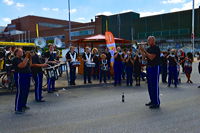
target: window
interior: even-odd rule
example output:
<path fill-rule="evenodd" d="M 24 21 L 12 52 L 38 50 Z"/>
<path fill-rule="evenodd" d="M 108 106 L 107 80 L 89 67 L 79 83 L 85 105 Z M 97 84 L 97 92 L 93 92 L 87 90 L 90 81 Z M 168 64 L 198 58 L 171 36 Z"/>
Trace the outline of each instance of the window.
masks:
<path fill-rule="evenodd" d="M 94 34 L 94 29 L 89 30 L 77 31 L 71 32 L 71 37 L 78 36 L 90 35 Z"/>
<path fill-rule="evenodd" d="M 38 23 L 39 25 L 40 26 L 54 28 L 59 28 L 67 26 L 65 25 L 57 24 L 49 23 L 42 22 Z"/>
<path fill-rule="evenodd" d="M 16 28 L 16 25 L 9 25 L 8 28 Z"/>

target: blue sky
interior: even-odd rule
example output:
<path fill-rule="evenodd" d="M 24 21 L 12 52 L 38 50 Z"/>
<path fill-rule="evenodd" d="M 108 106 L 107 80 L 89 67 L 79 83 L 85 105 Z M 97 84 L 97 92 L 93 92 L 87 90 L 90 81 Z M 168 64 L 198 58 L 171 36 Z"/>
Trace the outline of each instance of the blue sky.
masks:
<path fill-rule="evenodd" d="M 192 7 L 192 0 L 71 0 L 71 18 L 73 21 L 86 22 L 90 21 L 90 19 L 94 19 L 95 16 L 102 14 L 106 15 L 110 15 L 123 12 L 132 11 L 137 12 L 141 14 L 141 16 L 146 16 L 171 12 L 182 10 L 191 9 Z M 0 0 L 0 26 L 4 26 L 11 22 L 9 20 L 28 15 L 34 15 L 47 17 L 68 20 L 68 0 Z M 195 7 L 198 7 L 200 4 L 200 0 L 195 0 Z"/>

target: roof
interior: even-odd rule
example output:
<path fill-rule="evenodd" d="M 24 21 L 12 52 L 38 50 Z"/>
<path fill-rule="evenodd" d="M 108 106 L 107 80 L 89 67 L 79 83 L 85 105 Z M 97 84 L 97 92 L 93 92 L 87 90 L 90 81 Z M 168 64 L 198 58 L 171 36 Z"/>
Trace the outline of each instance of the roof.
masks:
<path fill-rule="evenodd" d="M 105 35 L 99 34 L 97 35 L 92 36 L 77 40 L 72 41 L 73 43 L 78 44 L 94 43 L 97 44 L 106 44 L 106 42 Z M 120 38 L 114 38 L 116 44 L 117 43 L 132 43 L 128 40 L 127 40 Z"/>

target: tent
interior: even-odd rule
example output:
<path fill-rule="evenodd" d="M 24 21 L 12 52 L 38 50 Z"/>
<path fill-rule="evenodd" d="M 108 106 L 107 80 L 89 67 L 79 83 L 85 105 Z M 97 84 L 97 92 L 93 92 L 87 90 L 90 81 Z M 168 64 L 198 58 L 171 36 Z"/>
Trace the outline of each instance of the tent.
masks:
<path fill-rule="evenodd" d="M 91 44 L 93 48 L 93 45 L 104 44 L 106 44 L 105 35 L 99 34 L 98 35 L 90 36 L 92 37 L 87 37 L 85 38 L 72 41 L 72 44 L 77 44 L 81 46 L 83 46 L 87 44 Z M 113 38 L 115 39 L 115 43 L 124 44 L 130 44 L 131 42 L 131 41 L 119 38 Z"/>

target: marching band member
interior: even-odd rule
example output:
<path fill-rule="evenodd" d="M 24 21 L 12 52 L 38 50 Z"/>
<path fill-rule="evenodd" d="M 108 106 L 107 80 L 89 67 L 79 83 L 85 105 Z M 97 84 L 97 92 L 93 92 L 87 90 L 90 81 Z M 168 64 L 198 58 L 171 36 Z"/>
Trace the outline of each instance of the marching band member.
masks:
<path fill-rule="evenodd" d="M 33 53 L 32 58 L 32 64 L 31 66 L 32 74 L 35 84 L 35 101 L 38 102 L 45 102 L 45 100 L 42 100 L 42 88 L 43 78 L 43 74 L 42 67 L 47 67 L 48 65 L 49 64 L 44 64 L 42 63 L 40 58 L 37 53 Z"/>
<path fill-rule="evenodd" d="M 127 57 L 125 58 L 126 72 L 127 80 L 126 78 L 127 82 L 127 86 L 130 86 L 128 85 L 132 86 L 133 80 L 132 76 L 133 78 L 133 67 L 134 61 L 132 55 L 132 54 L 129 50 L 127 53 Z"/>
<path fill-rule="evenodd" d="M 163 52 L 163 56 L 161 53 L 161 69 L 162 79 L 162 83 L 167 83 L 166 78 L 167 80 L 167 52 Z"/>
<path fill-rule="evenodd" d="M 85 49 L 84 55 L 83 53 L 82 57 L 84 61 L 84 84 L 86 84 L 86 79 L 88 79 L 88 83 L 92 83 L 91 80 L 91 68 L 89 67 L 87 67 L 86 63 L 91 63 L 92 57 L 92 53 L 91 55 L 90 49 L 91 48 L 87 47 Z"/>
<path fill-rule="evenodd" d="M 134 72 L 134 75 L 136 83 L 136 86 L 140 86 L 140 81 L 141 71 L 142 67 L 141 69 L 141 64 L 140 57 L 139 56 L 141 55 L 136 54 L 134 58 L 134 70 L 133 68 Z"/>
<path fill-rule="evenodd" d="M 76 75 L 76 66 L 73 66 L 72 62 L 75 62 L 77 59 L 78 55 L 75 51 L 75 48 L 76 47 L 72 46 L 71 45 L 70 50 L 66 55 L 66 58 L 69 64 L 70 70 L 70 85 L 75 85 Z"/>
<path fill-rule="evenodd" d="M 15 71 L 14 76 L 16 87 L 17 89 L 15 103 L 15 112 L 16 114 L 20 114 L 24 113 L 26 109 L 30 109 L 30 108 L 26 106 L 29 92 L 30 86 L 31 72 L 30 65 L 32 64 L 30 52 L 26 52 L 25 57 L 24 59 L 23 56 L 23 50 L 21 48 L 17 48 L 14 53 L 15 57 L 13 60 L 13 66 Z"/>
<path fill-rule="evenodd" d="M 97 48 L 93 48 L 92 51 L 92 59 L 95 64 L 95 67 L 93 69 L 93 78 L 94 80 L 99 79 L 99 58 L 98 49 Z"/>
<path fill-rule="evenodd" d="M 110 75 L 111 62 L 111 53 L 109 52 L 109 48 L 107 46 L 104 52 L 104 53 L 106 56 L 106 58 L 108 62 L 108 67 L 107 76 L 108 80 L 110 80 L 111 74 Z"/>
<path fill-rule="evenodd" d="M 147 107 L 148 105 L 150 109 L 158 109 L 160 107 L 159 90 L 159 74 L 160 56 L 160 50 L 158 46 L 156 46 L 156 41 L 154 36 L 149 36 L 147 42 L 148 40 L 148 44 L 150 47 L 146 50 L 142 47 L 140 46 L 139 48 L 142 53 L 147 59 L 147 72 L 148 86 L 148 90 L 150 98 L 150 102 L 146 104 Z"/>
<path fill-rule="evenodd" d="M 172 80 L 173 80 L 175 87 L 177 87 L 178 81 L 178 71 L 177 67 L 178 63 L 178 57 L 176 55 L 176 51 L 172 49 L 170 52 L 170 54 L 167 58 L 169 63 L 168 66 L 168 73 L 169 71 L 168 80 L 168 87 L 170 87 Z"/>
<path fill-rule="evenodd" d="M 122 65 L 122 76 L 123 80 L 125 80 L 126 68 L 126 64 L 125 60 L 127 57 L 127 49 L 126 48 L 124 49 L 123 50 L 122 58 L 123 56 Z"/>
<path fill-rule="evenodd" d="M 49 51 L 45 53 L 45 55 L 47 62 L 50 66 L 54 66 L 55 64 L 59 63 L 59 60 L 55 60 L 57 59 L 57 55 L 54 51 L 54 45 L 50 43 L 48 46 L 49 47 Z M 55 86 L 55 79 L 56 81 L 55 77 L 51 77 L 53 78 L 48 78 L 48 93 L 53 93 L 53 91 L 56 91 Z"/>
<path fill-rule="evenodd" d="M 120 47 L 117 47 L 117 51 L 114 55 L 114 78 L 115 82 L 114 80 L 114 86 L 118 85 L 117 84 L 121 85 L 121 81 L 122 71 L 122 64 L 123 58 L 122 54 L 123 54 Z"/>
<path fill-rule="evenodd" d="M 106 82 L 106 76 L 107 78 L 106 74 L 107 76 L 108 66 L 108 60 L 106 59 L 106 55 L 105 54 L 101 54 L 100 68 L 100 83 L 102 83 L 102 77 L 105 84 Z"/>
<path fill-rule="evenodd" d="M 191 52 L 187 53 L 187 55 L 184 60 L 184 68 L 185 74 L 187 78 L 187 83 L 193 83 L 191 80 L 192 66 L 193 60 L 193 56 Z"/>

